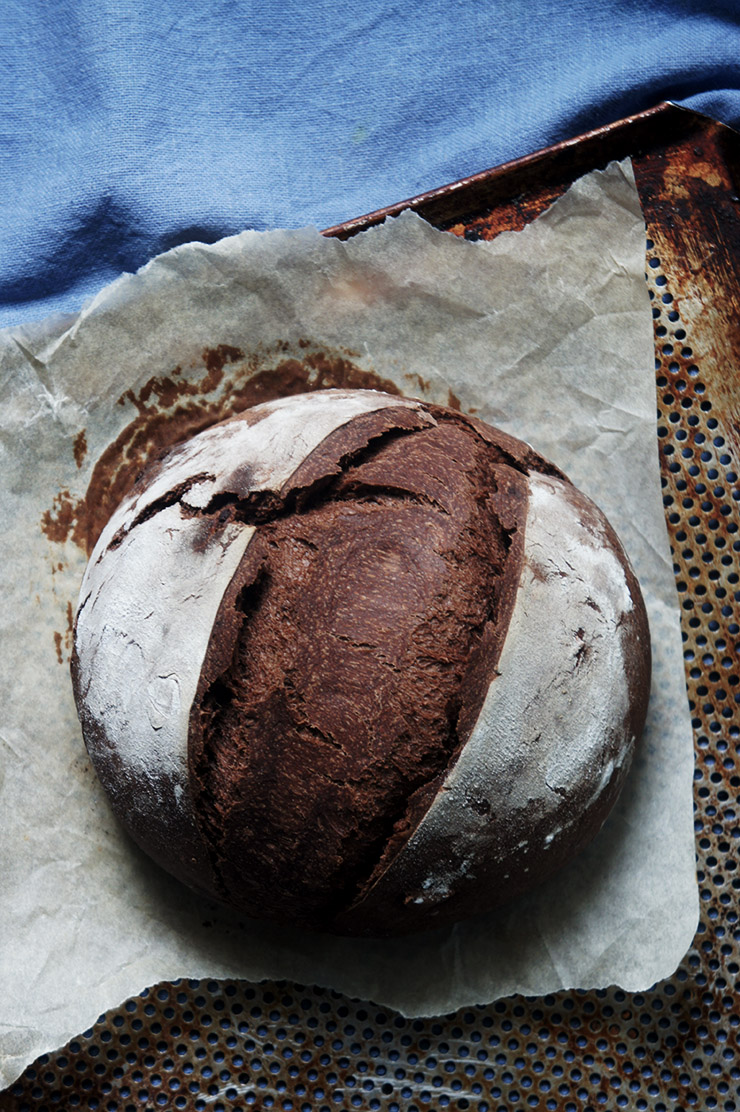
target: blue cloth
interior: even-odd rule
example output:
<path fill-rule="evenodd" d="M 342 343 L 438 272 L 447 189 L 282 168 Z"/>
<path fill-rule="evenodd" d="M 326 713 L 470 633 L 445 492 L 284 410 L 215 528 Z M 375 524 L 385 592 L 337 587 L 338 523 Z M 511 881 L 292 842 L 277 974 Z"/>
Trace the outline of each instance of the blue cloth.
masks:
<path fill-rule="evenodd" d="M 393 0 L 250 0 L 0 0 L 0 326 L 76 309 L 105 283 L 173 245 L 195 239 L 210 241 L 246 228 L 328 226 L 672 98 L 735 126 L 740 122 L 740 5 L 737 0 L 432 0 L 401 4 Z"/>

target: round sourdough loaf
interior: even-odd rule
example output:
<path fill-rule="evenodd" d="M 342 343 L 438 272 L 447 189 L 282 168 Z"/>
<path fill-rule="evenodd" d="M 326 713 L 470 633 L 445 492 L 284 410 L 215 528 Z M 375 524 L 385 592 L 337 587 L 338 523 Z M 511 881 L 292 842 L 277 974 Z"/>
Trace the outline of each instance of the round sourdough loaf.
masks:
<path fill-rule="evenodd" d="M 594 837 L 618 796 L 645 720 L 650 676 L 649 631 L 640 589 L 616 535 L 597 507 L 529 446 L 474 419 L 442 407 L 372 391 L 327 390 L 266 403 L 202 432 L 150 467 L 108 522 L 87 566 L 77 612 L 72 670 L 78 710 L 88 750 L 119 819 L 150 856 L 186 883 L 253 916 L 341 933 L 383 935 L 427 929 L 491 909 L 551 875 Z"/>

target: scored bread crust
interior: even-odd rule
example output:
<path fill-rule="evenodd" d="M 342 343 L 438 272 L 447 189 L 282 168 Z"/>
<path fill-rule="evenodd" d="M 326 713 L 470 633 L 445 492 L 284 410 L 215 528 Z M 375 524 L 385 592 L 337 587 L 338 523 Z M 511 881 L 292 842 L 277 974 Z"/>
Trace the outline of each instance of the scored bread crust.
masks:
<path fill-rule="evenodd" d="M 557 870 L 593 839 L 614 804 L 628 772 L 636 741 L 643 730 L 648 691 L 646 675 L 633 665 L 650 653 L 646 619 L 639 590 L 620 544 L 604 516 L 578 489 L 556 477 L 531 473 L 519 586 L 501 655 L 474 728 L 409 839 L 392 859 L 382 864 L 337 925 L 348 933 L 375 934 L 392 917 L 398 933 L 451 922 L 508 901 Z"/>
<path fill-rule="evenodd" d="M 191 709 L 221 603 L 256 529 L 208 508 L 223 495 L 279 494 L 297 470 L 330 433 L 358 417 L 390 408 L 427 420 L 419 403 L 370 391 L 333 391 L 330 405 L 322 392 L 267 403 L 200 433 L 153 466 L 115 511 L 94 548 L 83 579 L 77 611 L 71 667 L 76 700 L 86 746 L 118 818 L 139 844 L 167 870 L 206 894 L 216 893 L 210 855 L 195 814 L 188 756 Z"/>
<path fill-rule="evenodd" d="M 414 401 L 370 391 L 324 391 L 268 403 L 196 436 L 150 470 L 114 515 L 95 548 L 83 584 L 76 623 L 73 675 L 85 742 L 118 816 L 147 852 L 191 886 L 260 916 L 259 895 L 225 885 L 208 788 L 209 747 L 203 701 L 232 666 L 246 616 L 237 603 L 257 577 L 264 526 L 320 500 L 369 448 L 452 424 L 487 446 L 494 470 L 490 506 L 507 538 L 508 552 L 495 582 L 495 620 L 484 623 L 469 660 L 443 765 L 413 784 L 401 815 L 394 815 L 369 863 L 336 903 L 301 913 L 288 900 L 285 919 L 344 933 L 402 933 L 444 923 L 496 905 L 561 865 L 598 831 L 622 784 L 645 717 L 649 684 L 649 639 L 643 601 L 625 555 L 603 515 L 550 464 L 521 442 L 472 418 Z M 265 844 L 281 832 L 266 829 Z"/>

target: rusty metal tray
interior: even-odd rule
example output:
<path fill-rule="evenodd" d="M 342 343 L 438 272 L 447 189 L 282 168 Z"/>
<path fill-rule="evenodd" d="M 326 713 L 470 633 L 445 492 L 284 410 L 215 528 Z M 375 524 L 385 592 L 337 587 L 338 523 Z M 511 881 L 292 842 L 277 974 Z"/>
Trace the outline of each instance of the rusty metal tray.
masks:
<path fill-rule="evenodd" d="M 364 1109 L 382 1112 L 422 1112 L 447 1108 L 480 1112 L 531 1108 L 549 1112 L 595 1112 L 599 1109 L 674 1110 L 740 1110 L 740 999 L 736 996 L 740 958 L 738 851 L 740 847 L 740 486 L 740 134 L 694 113 L 664 103 L 639 115 L 326 231 L 344 238 L 410 206 L 436 226 L 470 238 L 491 238 L 502 230 L 524 226 L 583 173 L 630 154 L 648 229 L 646 268 L 654 316 L 659 451 L 666 518 L 671 538 L 695 742 L 695 820 L 701 920 L 692 946 L 675 974 L 641 995 L 613 989 L 530 998 L 516 997 L 435 1019 L 411 1020 L 333 992 L 284 983 L 182 981 L 158 984 L 101 1017 L 96 1025 L 55 1053 L 42 1055 L 0 1098 L 0 1112 L 82 1108 L 124 1112 L 161 1109 L 277 1109 L 295 1112 Z"/>

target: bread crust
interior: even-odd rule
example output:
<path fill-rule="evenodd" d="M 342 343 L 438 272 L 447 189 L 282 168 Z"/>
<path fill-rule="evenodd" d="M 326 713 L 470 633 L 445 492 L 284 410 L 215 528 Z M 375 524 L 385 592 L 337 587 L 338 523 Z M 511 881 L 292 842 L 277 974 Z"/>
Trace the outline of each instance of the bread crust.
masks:
<path fill-rule="evenodd" d="M 265 404 L 208 430 L 179 447 L 142 478 L 102 533 L 85 574 L 76 621 L 73 678 L 85 742 L 119 819 L 148 853 L 183 881 L 252 915 L 343 933 L 406 934 L 463 918 L 512 898 L 568 861 L 598 831 L 621 789 L 646 714 L 650 671 L 649 631 L 639 587 L 615 533 L 595 506 L 529 446 L 458 412 L 376 392 L 330 390 Z"/>
<path fill-rule="evenodd" d="M 506 903 L 556 871 L 583 849 L 603 825 L 622 788 L 646 717 L 650 674 L 633 665 L 649 656 L 648 625 L 643 602 L 620 543 L 602 513 L 569 482 L 532 472 L 518 589 L 502 653 L 475 726 L 413 833 L 398 854 L 379 871 L 337 925 L 349 933 L 378 934 L 391 921 L 397 934 L 445 924 Z"/>

